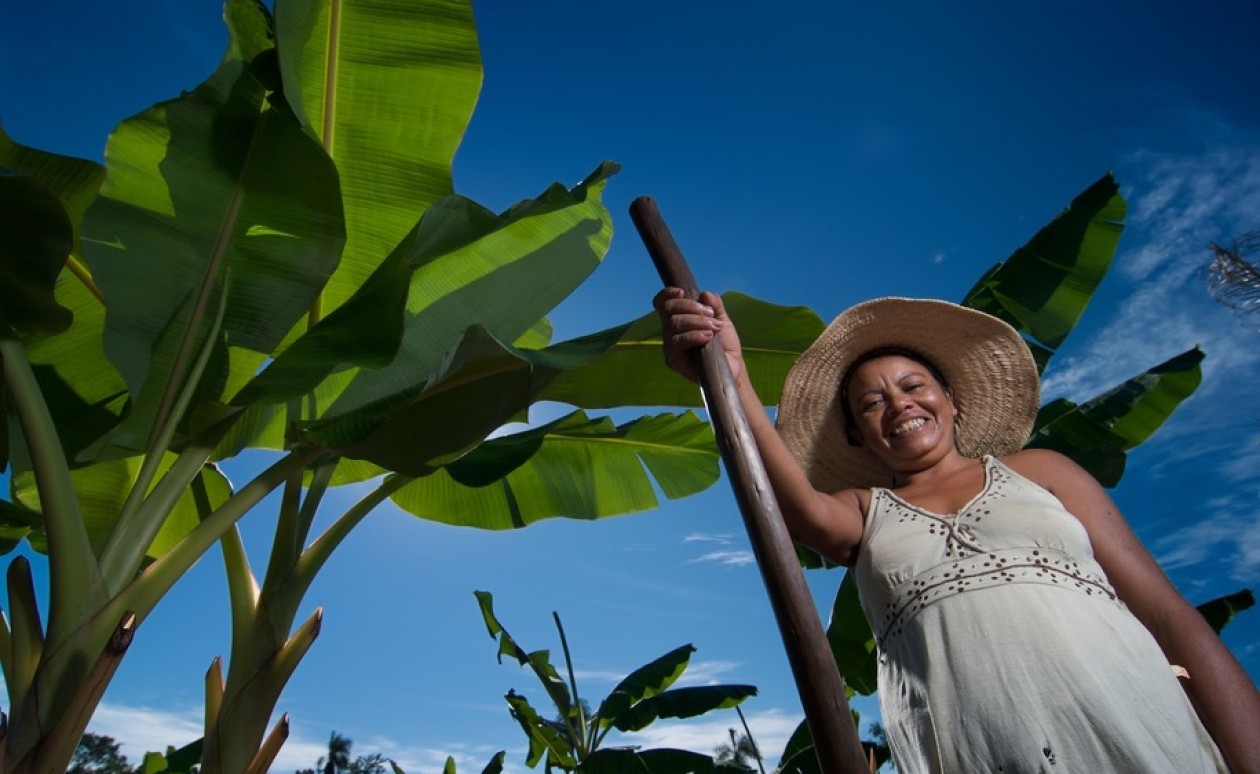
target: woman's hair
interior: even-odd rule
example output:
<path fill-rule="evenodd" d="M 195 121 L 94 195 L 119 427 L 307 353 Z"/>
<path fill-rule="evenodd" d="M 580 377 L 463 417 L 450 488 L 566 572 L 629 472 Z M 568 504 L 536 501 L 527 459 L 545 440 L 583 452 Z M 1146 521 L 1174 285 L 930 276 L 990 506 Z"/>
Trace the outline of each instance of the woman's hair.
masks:
<path fill-rule="evenodd" d="M 845 435 L 850 445 L 856 446 L 860 445 L 856 429 L 856 421 L 849 403 L 849 390 L 851 379 L 858 368 L 868 362 L 885 356 L 899 356 L 913 361 L 923 366 L 944 390 L 950 391 L 949 384 L 937 366 L 925 356 L 913 350 L 901 347 L 891 346 L 872 349 L 855 358 L 846 370 L 841 380 L 838 397 L 843 415 Z"/>

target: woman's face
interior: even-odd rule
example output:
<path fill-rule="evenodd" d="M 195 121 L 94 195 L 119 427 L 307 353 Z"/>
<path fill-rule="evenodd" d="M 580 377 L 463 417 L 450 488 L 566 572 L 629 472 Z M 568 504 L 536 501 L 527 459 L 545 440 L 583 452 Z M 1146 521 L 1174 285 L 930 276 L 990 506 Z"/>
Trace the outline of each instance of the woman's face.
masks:
<path fill-rule="evenodd" d="M 899 355 L 886 355 L 865 362 L 854 371 L 849 383 L 848 398 L 860 444 L 896 472 L 907 465 L 935 459 L 954 448 L 954 420 L 958 413 L 949 391 L 940 384 L 923 364 Z"/>

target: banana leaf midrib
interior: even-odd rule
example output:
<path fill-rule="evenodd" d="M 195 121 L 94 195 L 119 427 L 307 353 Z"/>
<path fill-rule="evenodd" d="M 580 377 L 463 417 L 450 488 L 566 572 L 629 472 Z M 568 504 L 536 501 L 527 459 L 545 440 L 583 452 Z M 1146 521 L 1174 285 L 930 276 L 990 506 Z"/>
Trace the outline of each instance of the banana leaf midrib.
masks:
<path fill-rule="evenodd" d="M 660 449 L 672 453 L 678 453 L 695 454 L 710 457 L 714 456 L 712 451 L 671 444 L 639 441 L 631 439 L 600 436 L 580 436 L 548 433 L 544 436 L 552 443 L 562 443 L 586 445 L 591 444 L 625 445 L 649 450 L 654 449 Z"/>
<path fill-rule="evenodd" d="M 103 307 L 105 304 L 105 299 L 103 293 L 96 284 L 93 279 L 89 268 L 80 260 L 76 256 L 70 255 L 67 261 L 66 267 L 71 273 L 91 294 Z"/>
<path fill-rule="evenodd" d="M 325 79 L 322 124 L 320 134 L 320 141 L 326 153 L 333 158 L 333 141 L 335 129 L 337 68 L 337 59 L 339 52 L 342 0 L 332 0 L 329 11 L 328 40 L 327 52 L 325 60 Z M 320 290 L 313 299 L 307 315 L 307 330 L 311 328 L 322 319 L 324 290 Z"/>

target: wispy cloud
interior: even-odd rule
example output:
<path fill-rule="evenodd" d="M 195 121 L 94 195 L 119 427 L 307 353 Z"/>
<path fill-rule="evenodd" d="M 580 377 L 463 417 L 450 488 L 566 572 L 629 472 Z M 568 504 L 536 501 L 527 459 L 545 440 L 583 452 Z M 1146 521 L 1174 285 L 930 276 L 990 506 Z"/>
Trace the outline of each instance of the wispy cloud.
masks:
<path fill-rule="evenodd" d="M 729 533 L 690 533 L 682 539 L 684 543 L 695 542 L 711 542 L 723 545 L 728 545 L 733 544 L 734 540 L 733 535 Z"/>
<path fill-rule="evenodd" d="M 1169 571 L 1209 562 L 1222 573 L 1240 581 L 1251 581 L 1260 573 L 1260 508 L 1256 505 L 1260 491 L 1253 487 L 1234 495 L 1213 499 L 1208 516 L 1159 538 L 1152 546 L 1153 552 L 1161 565 Z"/>
<path fill-rule="evenodd" d="M 679 678 L 678 685 L 709 685 L 732 681 L 729 675 L 739 669 L 741 665 L 739 662 L 725 661 L 692 661 L 685 673 Z"/>
<path fill-rule="evenodd" d="M 164 751 L 169 745 L 180 747 L 202 737 L 202 708 L 167 710 L 102 703 L 94 714 L 89 730 L 94 733 L 109 736 L 119 743 L 121 753 L 134 763 L 140 761 L 148 751 Z M 441 749 L 380 736 L 354 738 L 353 754 L 379 753 L 395 761 L 402 770 L 413 773 L 441 771 L 448 756 L 455 758 L 458 770 L 480 771 L 499 749 L 488 746 L 453 743 Z M 314 766 L 317 760 L 327 754 L 327 730 L 314 731 L 313 724 L 295 724 L 271 768 L 272 772 L 290 772 Z M 523 761 L 524 749 L 522 744 L 519 749 L 509 749 L 509 755 Z M 505 772 L 522 772 L 527 769 L 507 765 Z"/>
<path fill-rule="evenodd" d="M 1260 377 L 1260 335 L 1239 325 L 1231 312 L 1212 300 L 1206 290 L 1205 267 L 1210 258 L 1209 246 L 1256 228 L 1260 204 L 1260 146 L 1244 144 L 1191 157 L 1159 157 L 1149 154 L 1136 156 L 1135 166 L 1146 171 L 1126 193 L 1131 211 L 1116 262 L 1120 298 L 1109 318 L 1093 319 L 1099 328 L 1090 340 L 1069 343 L 1062 356 L 1053 362 L 1042 387 L 1046 398 L 1067 397 L 1079 401 L 1088 399 L 1196 344 L 1209 354 L 1203 365 L 1204 381 L 1196 395 L 1157 438 L 1169 446 L 1169 461 L 1216 452 L 1237 442 L 1238 413 L 1194 409 L 1193 404 L 1224 400 L 1235 406 L 1247 406 L 1250 402 L 1230 402 L 1247 394 L 1241 383 Z"/>
<path fill-rule="evenodd" d="M 755 555 L 749 549 L 724 548 L 718 550 L 714 550 L 689 560 L 688 563 L 714 563 L 729 566 L 743 566 L 755 564 Z M 711 543 L 721 546 L 736 546 L 734 535 L 727 533 L 692 533 L 683 538 L 683 543 Z"/>
<path fill-rule="evenodd" d="M 690 560 L 690 563 L 703 563 L 707 562 L 716 563 L 728 566 L 743 566 L 755 564 L 755 556 L 751 551 L 741 550 L 739 551 L 713 551 Z"/>

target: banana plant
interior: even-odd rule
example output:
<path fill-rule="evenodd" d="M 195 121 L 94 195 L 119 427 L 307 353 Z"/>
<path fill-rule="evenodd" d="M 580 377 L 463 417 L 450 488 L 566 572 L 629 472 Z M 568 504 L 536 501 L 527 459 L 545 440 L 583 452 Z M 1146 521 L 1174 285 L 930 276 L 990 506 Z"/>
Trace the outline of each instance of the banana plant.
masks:
<path fill-rule="evenodd" d="M 207 670 L 202 772 L 265 772 L 288 732 L 287 716 L 268 729 L 281 690 L 319 633 L 322 613 L 295 620 L 306 591 L 339 544 L 377 506 L 388 500 L 421 518 L 489 529 L 519 528 L 552 517 L 594 519 L 656 507 L 655 486 L 672 499 L 702 490 L 718 479 L 717 451 L 707 426 L 691 411 L 647 415 L 619 424 L 586 411 L 618 406 L 699 405 L 694 387 L 664 369 L 651 316 L 556 344 L 545 316 L 596 268 L 608 248 L 612 224 L 600 196 L 616 165 L 604 162 L 575 186 L 556 185 L 497 214 L 454 192 L 449 168 L 480 91 L 480 56 L 469 0 L 276 0 L 273 13 L 256 0 L 226 0 L 228 47 L 219 65 L 199 86 L 123 121 L 107 139 L 105 167 L 19 145 L 0 132 L 0 166 L 19 174 L 0 193 L 4 245 L 0 465 L 9 469 L 9 498 L 0 501 L 0 549 L 24 542 L 47 555 L 51 590 L 45 626 L 25 559 L 13 560 L 0 651 L 12 708 L 0 772 L 63 769 L 137 627 L 192 564 L 217 542 L 224 556 L 231 611 L 231 652 Z M 731 297 L 761 334 L 749 367 L 766 395 L 775 401 L 783 370 L 823 327 L 813 313 Z M 281 492 L 275 535 L 261 584 L 250 565 L 235 523 L 275 490 Z M 540 399 L 570 403 L 573 414 L 512 436 L 490 437 Z M 363 496 L 318 536 L 310 531 L 329 488 L 360 482 Z M 224 472 L 248 451 L 246 479 L 233 483 Z"/>
<path fill-rule="evenodd" d="M 1078 321 L 1111 262 L 1123 228 L 1126 206 L 1116 181 L 1109 173 L 1080 193 L 1067 208 L 1004 261 L 989 269 L 965 296 L 961 303 L 1004 319 L 1023 334 L 1042 372 Z M 1114 487 L 1123 475 L 1127 451 L 1147 440 L 1200 385 L 1203 353 L 1197 346 L 1143 372 L 1079 405 L 1063 398 L 1048 402 L 1040 410 L 1027 446 L 1054 449 L 1072 458 L 1105 486 Z M 826 634 L 847 688 L 863 696 L 876 692 L 877 655 L 874 638 L 864 616 L 851 572 L 845 574 L 833 603 Z M 1244 590 L 1198 607 L 1218 629 L 1251 604 L 1251 592 Z M 807 726 L 802 724 L 783 758 L 802 774 L 816 770 L 816 765 L 799 751 L 810 746 Z M 810 567 L 826 566 L 819 556 L 802 551 L 803 562 Z"/>
<path fill-rule="evenodd" d="M 755 686 L 731 684 L 670 688 L 685 671 L 696 648 L 685 644 L 638 668 L 618 683 L 593 712 L 579 694 L 566 635 L 558 613 L 553 613 L 567 672 L 567 682 L 558 673 L 547 650 L 528 652 L 507 632 L 493 611 L 493 597 L 489 592 L 476 590 L 475 594 L 490 637 L 498 642 L 498 659 L 508 656 L 532 670 L 557 713 L 554 719 L 544 717 L 525 696 L 511 689 L 505 696 L 511 715 L 520 725 L 530 742 L 526 762 L 532 769 L 544 761 L 545 769 L 594 774 L 637 771 L 676 774 L 746 770 L 716 762 L 708 755 L 677 749 L 648 749 L 602 746 L 611 731 L 638 732 L 661 718 L 692 718 L 714 710 L 738 707 L 745 699 L 756 694 Z"/>

